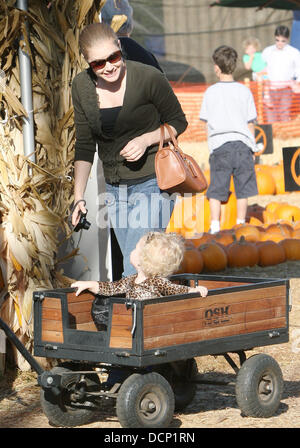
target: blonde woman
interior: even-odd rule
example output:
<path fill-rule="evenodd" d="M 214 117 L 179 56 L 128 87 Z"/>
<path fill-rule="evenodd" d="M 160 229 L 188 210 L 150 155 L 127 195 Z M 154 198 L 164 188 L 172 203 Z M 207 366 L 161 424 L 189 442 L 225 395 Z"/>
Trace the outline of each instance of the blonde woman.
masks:
<path fill-rule="evenodd" d="M 177 271 L 182 261 L 185 248 L 181 237 L 175 234 L 169 234 L 161 232 L 151 232 L 141 238 L 134 249 L 131 253 L 130 260 L 138 273 L 114 282 L 82 281 L 78 281 L 72 284 L 71 287 L 77 288 L 76 295 L 87 289 L 94 294 L 99 294 L 108 296 L 125 293 L 127 298 L 132 298 L 141 300 L 150 298 L 176 294 L 184 294 L 198 291 L 203 298 L 207 295 L 207 288 L 203 286 L 191 287 L 172 283 L 167 277 Z"/>
<path fill-rule="evenodd" d="M 74 210 L 72 216 L 72 224 L 76 226 L 80 218 L 80 213 L 86 213 L 84 195 L 96 148 L 103 165 L 107 196 L 106 201 L 109 220 L 113 228 L 123 256 L 124 276 L 132 275 L 135 271 L 130 263 L 130 254 L 139 239 L 150 230 L 164 229 L 168 222 L 164 210 L 171 210 L 168 195 L 161 192 L 157 184 L 154 161 L 159 144 L 161 123 L 169 123 L 176 136 L 182 133 L 188 124 L 178 100 L 164 74 L 154 67 L 134 61 L 124 60 L 118 38 L 110 26 L 104 23 L 94 23 L 84 28 L 79 37 L 80 50 L 90 67 L 73 78 L 72 95 L 74 110 L 76 135 L 75 154 Z M 140 212 L 143 208 L 143 215 L 138 223 L 132 221 Z M 167 134 L 166 141 L 170 138 Z"/>

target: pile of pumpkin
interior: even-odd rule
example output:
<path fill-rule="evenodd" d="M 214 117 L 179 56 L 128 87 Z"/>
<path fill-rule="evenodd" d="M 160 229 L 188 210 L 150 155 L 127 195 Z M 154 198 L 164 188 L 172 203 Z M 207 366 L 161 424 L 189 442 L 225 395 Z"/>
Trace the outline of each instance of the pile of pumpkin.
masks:
<path fill-rule="evenodd" d="M 229 229 L 222 230 L 216 234 L 212 235 L 207 232 L 191 235 L 182 229 L 181 233 L 185 238 L 186 249 L 179 273 L 187 272 L 188 273 L 213 272 L 221 271 L 227 268 L 261 266 L 272 266 L 288 261 L 295 261 L 300 260 L 300 208 L 286 203 L 270 202 L 265 208 L 256 204 L 248 206 L 246 223 L 242 225 L 236 225 Z"/>
<path fill-rule="evenodd" d="M 227 268 L 233 268 L 252 267 L 257 265 L 262 267 L 276 265 L 288 261 L 295 261 L 300 260 L 300 226 L 296 228 L 287 223 L 269 224 L 266 228 L 249 224 L 237 225 L 233 229 L 223 230 L 213 235 L 206 232 L 199 236 L 195 235 L 193 238 L 185 239 L 186 248 L 183 261 L 180 268 L 179 273 L 189 273 L 214 272 L 225 270 Z"/>

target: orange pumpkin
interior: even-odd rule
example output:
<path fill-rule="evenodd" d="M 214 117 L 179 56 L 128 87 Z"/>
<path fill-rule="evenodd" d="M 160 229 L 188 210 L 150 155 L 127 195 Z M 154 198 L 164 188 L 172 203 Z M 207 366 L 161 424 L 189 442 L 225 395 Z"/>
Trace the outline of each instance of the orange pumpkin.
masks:
<path fill-rule="evenodd" d="M 249 224 L 245 224 L 240 226 L 235 229 L 236 238 L 239 240 L 242 236 L 246 239 L 245 240 L 254 242 L 260 240 L 260 232 L 258 228 Z"/>
<path fill-rule="evenodd" d="M 271 202 L 266 205 L 266 209 L 268 212 L 275 213 L 277 208 L 282 205 L 288 205 L 287 203 L 283 203 L 272 201 L 274 202 Z"/>
<path fill-rule="evenodd" d="M 256 243 L 259 253 L 259 260 L 258 264 L 261 266 L 269 266 L 278 264 L 286 261 L 286 257 L 285 252 L 282 246 L 277 243 L 273 241 L 263 241 Z"/>
<path fill-rule="evenodd" d="M 225 269 L 227 266 L 227 256 L 225 250 L 219 245 L 214 242 L 210 242 L 199 246 L 198 250 L 201 254 L 203 258 L 204 264 L 204 270 L 210 272 L 220 271 Z"/>
<path fill-rule="evenodd" d="M 263 213 L 263 223 L 266 224 L 276 223 L 277 221 L 277 217 L 275 213 L 267 210 L 266 209 Z"/>
<path fill-rule="evenodd" d="M 263 168 L 262 169 L 260 165 L 255 165 L 256 177 L 258 192 L 259 195 L 271 195 L 275 194 L 276 190 L 276 186 L 275 181 L 272 176 L 268 169 Z"/>
<path fill-rule="evenodd" d="M 221 247 L 221 248 L 225 253 L 227 256 L 227 246 L 226 246 L 223 244 L 219 242 L 215 241 L 213 242 L 220 247 Z"/>
<path fill-rule="evenodd" d="M 282 160 L 279 164 L 272 166 L 271 173 L 275 182 L 276 188 L 276 194 L 286 194 L 285 189 L 284 172 L 283 163 Z"/>
<path fill-rule="evenodd" d="M 222 244 L 222 245 L 226 246 L 230 244 L 236 240 L 236 236 L 234 230 L 232 229 L 228 229 L 226 230 L 222 230 L 214 235 L 214 240 L 218 243 Z"/>
<path fill-rule="evenodd" d="M 265 232 L 261 234 L 260 241 L 264 242 L 267 241 L 272 241 L 277 243 L 285 239 L 285 236 L 281 235 L 277 233 L 273 233 L 269 232 L 270 233 Z"/>
<path fill-rule="evenodd" d="M 228 267 L 237 267 L 254 266 L 258 264 L 259 258 L 259 252 L 257 246 L 253 243 L 246 241 L 243 236 L 239 241 L 234 242 L 227 246 L 226 250 L 228 261 Z"/>
<path fill-rule="evenodd" d="M 203 232 L 205 233 L 198 234 L 194 234 L 189 240 L 193 245 L 194 247 L 198 248 L 198 246 L 207 242 L 214 240 L 215 237 L 216 236 L 207 232 Z"/>
<path fill-rule="evenodd" d="M 289 238 L 284 240 L 278 243 L 280 244 L 284 249 L 287 261 L 288 260 L 300 260 L 300 240 Z"/>
<path fill-rule="evenodd" d="M 292 236 L 293 232 L 293 228 L 292 226 L 285 223 L 279 223 L 279 222 L 275 224 L 270 224 L 265 230 L 266 234 L 277 234 L 286 238 L 290 238 Z"/>
<path fill-rule="evenodd" d="M 289 221 L 293 222 L 298 221 L 300 220 L 300 209 L 299 207 L 287 204 L 283 204 L 277 208 L 275 213 L 278 219 L 286 220 Z"/>
<path fill-rule="evenodd" d="M 184 256 L 181 264 L 179 269 L 177 273 L 201 273 L 203 269 L 203 264 L 204 266 L 202 254 L 195 248 L 193 248 L 187 247 L 184 253 Z"/>

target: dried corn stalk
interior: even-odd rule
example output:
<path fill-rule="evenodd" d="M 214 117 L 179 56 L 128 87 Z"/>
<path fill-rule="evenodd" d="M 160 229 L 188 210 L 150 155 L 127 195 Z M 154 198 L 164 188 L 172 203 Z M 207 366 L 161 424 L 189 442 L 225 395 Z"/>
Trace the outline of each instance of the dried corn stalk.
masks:
<path fill-rule="evenodd" d="M 75 136 L 70 88 L 73 77 L 84 68 L 84 62 L 78 51 L 78 38 L 81 28 L 87 24 L 98 21 L 100 11 L 106 0 L 55 0 L 51 2 L 36 0 L 30 0 L 28 12 L 20 11 L 15 8 L 15 0 L 0 0 L 0 106 L 0 245 L 0 257 L 5 264 L 9 298 L 5 301 L 1 311 L 1 315 L 30 350 L 33 336 L 32 319 L 32 294 L 34 290 L 68 286 L 70 282 L 59 268 L 57 257 L 57 249 L 61 235 L 67 236 L 70 231 L 67 222 L 69 211 L 73 198 L 72 172 Z M 23 156 L 22 119 L 26 113 L 20 101 L 20 81 L 18 55 L 19 44 L 29 52 L 32 64 L 32 78 L 35 136 L 35 165 Z M 22 370 L 29 367 L 20 357 L 17 363 Z M 29 176 L 29 166 L 33 172 Z M 74 252 L 66 256 L 75 256 Z"/>

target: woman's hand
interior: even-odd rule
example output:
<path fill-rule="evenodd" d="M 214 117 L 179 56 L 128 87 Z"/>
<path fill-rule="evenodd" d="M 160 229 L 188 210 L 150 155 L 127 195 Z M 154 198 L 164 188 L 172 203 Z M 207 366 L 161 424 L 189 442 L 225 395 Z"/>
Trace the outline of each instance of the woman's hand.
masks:
<path fill-rule="evenodd" d="M 132 162 L 134 162 L 140 159 L 144 154 L 146 150 L 149 145 L 147 140 L 149 140 L 147 138 L 142 135 L 142 136 L 137 137 L 128 142 L 125 147 L 121 150 L 120 155 L 124 157 L 127 161 Z"/>
<path fill-rule="evenodd" d="M 207 288 L 203 286 L 198 286 L 194 287 L 190 287 L 189 289 L 189 293 L 196 292 L 200 292 L 200 294 L 202 297 L 206 297 L 208 292 Z"/>
<path fill-rule="evenodd" d="M 78 202 L 72 213 L 72 225 L 75 227 L 78 223 L 79 222 L 81 213 L 85 214 L 87 212 L 84 204 L 86 203 L 82 200 L 83 201 Z"/>
<path fill-rule="evenodd" d="M 72 289 L 73 288 L 77 288 L 76 295 L 77 296 L 82 292 L 87 289 L 94 294 L 97 294 L 99 290 L 99 285 L 97 281 L 77 281 L 71 284 Z"/>
<path fill-rule="evenodd" d="M 83 200 L 84 194 L 92 165 L 90 162 L 80 160 L 75 162 L 74 167 L 74 204 L 77 204 L 72 213 L 72 225 L 75 226 L 78 224 L 80 217 L 80 212 L 86 213 L 85 205 L 85 201 Z"/>

